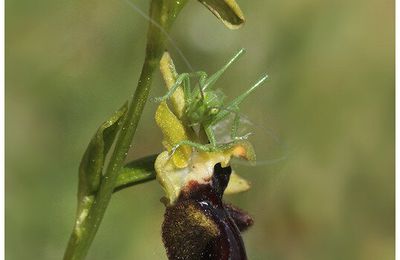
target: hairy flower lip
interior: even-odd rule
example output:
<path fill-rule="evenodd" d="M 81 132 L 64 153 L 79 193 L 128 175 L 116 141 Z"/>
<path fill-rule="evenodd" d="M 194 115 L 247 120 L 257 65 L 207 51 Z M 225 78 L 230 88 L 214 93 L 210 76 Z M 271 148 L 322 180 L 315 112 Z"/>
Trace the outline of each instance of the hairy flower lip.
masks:
<path fill-rule="evenodd" d="M 192 181 L 188 185 L 179 196 L 175 204 L 167 206 L 164 220 L 162 228 L 162 235 L 169 259 L 174 259 L 235 260 L 243 260 L 247 259 L 244 244 L 240 232 L 253 223 L 251 218 L 247 214 L 231 205 L 223 204 L 222 197 L 225 189 L 228 184 L 230 175 L 232 171 L 230 166 L 222 167 L 219 163 L 214 166 L 213 176 L 208 183 L 202 184 Z"/>

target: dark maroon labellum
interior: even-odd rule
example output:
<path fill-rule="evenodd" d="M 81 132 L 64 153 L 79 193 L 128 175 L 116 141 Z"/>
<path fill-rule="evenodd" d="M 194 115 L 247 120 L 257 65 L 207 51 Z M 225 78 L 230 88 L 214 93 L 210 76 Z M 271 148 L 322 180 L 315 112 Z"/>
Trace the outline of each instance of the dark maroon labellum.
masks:
<path fill-rule="evenodd" d="M 247 259 L 246 253 L 240 231 L 244 230 L 254 223 L 251 217 L 241 210 L 229 205 L 223 203 L 222 198 L 224 191 L 229 181 L 231 170 L 229 166 L 225 168 L 221 167 L 221 163 L 214 166 L 214 173 L 211 182 L 207 184 L 200 184 L 196 182 L 189 183 L 181 193 L 174 205 L 167 207 L 164 222 L 162 228 L 162 237 L 170 260 L 232 260 L 243 260 Z"/>

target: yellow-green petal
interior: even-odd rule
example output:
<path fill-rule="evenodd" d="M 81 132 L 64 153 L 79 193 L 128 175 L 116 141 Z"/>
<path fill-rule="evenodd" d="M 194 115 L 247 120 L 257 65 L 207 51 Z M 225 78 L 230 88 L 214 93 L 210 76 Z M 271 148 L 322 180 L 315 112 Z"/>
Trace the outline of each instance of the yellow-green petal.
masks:
<path fill-rule="evenodd" d="M 234 172 L 232 172 L 228 185 L 224 193 L 225 194 L 234 194 L 246 191 L 250 189 L 250 183 L 246 180 Z"/>
<path fill-rule="evenodd" d="M 169 89 L 175 84 L 178 73 L 177 73 L 173 62 L 168 52 L 164 52 L 164 54 L 160 62 L 160 70 L 166 86 Z M 184 93 L 182 87 L 178 87 L 172 96 L 171 95 L 171 101 L 176 115 L 180 120 L 182 117 L 184 112 L 185 100 Z"/>
<path fill-rule="evenodd" d="M 155 118 L 157 124 L 160 128 L 162 132 L 164 137 L 163 144 L 168 151 L 171 152 L 172 148 L 176 145 L 181 141 L 186 140 L 190 140 L 189 136 L 186 129 L 182 123 L 172 112 L 169 108 L 166 102 L 162 102 L 159 106 L 156 111 Z M 177 168 L 181 168 L 186 167 L 191 154 L 191 148 L 182 144 L 175 152 L 172 156 L 172 159 Z"/>

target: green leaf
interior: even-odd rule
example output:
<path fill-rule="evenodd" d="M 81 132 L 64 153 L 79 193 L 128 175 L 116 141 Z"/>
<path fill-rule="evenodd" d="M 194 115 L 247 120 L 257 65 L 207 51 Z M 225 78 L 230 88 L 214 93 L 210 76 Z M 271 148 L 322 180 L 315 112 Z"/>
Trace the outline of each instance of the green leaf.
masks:
<path fill-rule="evenodd" d="M 131 162 L 125 165 L 122 169 L 118 177 L 116 185 L 114 189 L 114 192 L 142 183 L 156 179 L 156 173 L 154 168 L 154 164 L 156 159 L 158 155 L 156 153 L 155 155 L 151 155 Z"/>
<path fill-rule="evenodd" d="M 119 125 L 127 111 L 128 106 L 126 102 L 122 107 L 118 110 L 106 121 L 100 126 L 90 142 L 82 158 L 79 169 L 79 188 L 78 195 L 79 203 L 82 203 L 84 197 L 92 194 L 96 192 L 101 182 L 102 172 L 106 156 L 111 147 L 116 136 L 119 130 Z"/>
<path fill-rule="evenodd" d="M 244 24 L 245 20 L 244 16 L 239 6 L 235 0 L 198 0 L 205 6 L 219 19 L 230 29 L 238 29 Z"/>

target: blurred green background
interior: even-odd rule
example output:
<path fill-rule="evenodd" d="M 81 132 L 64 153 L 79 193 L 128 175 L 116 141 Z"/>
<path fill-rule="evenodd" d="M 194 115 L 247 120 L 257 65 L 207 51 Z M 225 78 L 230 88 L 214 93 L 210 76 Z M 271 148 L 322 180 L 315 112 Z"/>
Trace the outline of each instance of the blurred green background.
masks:
<path fill-rule="evenodd" d="M 254 184 L 249 192 L 225 198 L 253 214 L 256 224 L 243 236 L 250 259 L 394 259 L 394 0 L 388 0 L 303 0 L 299 1 L 287 0 L 245 1 L 240 4 L 247 18 L 246 26 L 236 31 L 229 31 L 197 1 L 191 1 L 182 13 L 171 33 L 172 38 L 195 68 L 212 72 L 218 68 L 242 46 L 248 51 L 222 78 L 218 85 L 232 98 L 246 89 L 266 71 L 272 79 L 240 107 L 254 124 L 254 141 L 261 164 L 255 167 L 239 164 L 236 169 Z M 123 0 L 104 1 L 22 0 L 15 1 L 7 0 L 6 8 L 6 259 L 61 259 L 73 224 L 76 202 L 78 164 L 88 142 L 98 125 L 131 96 L 137 82 L 143 57 L 147 22 Z M 159 201 L 163 194 L 159 184 L 153 182 L 117 193 L 113 198 L 87 259 L 166 259 L 160 235 L 164 207 Z M 161 135 L 153 120 L 156 103 L 147 103 L 129 158 L 133 158 L 161 151 Z M 151 95 L 160 96 L 165 90 L 158 74 Z M 176 50 L 172 49 L 179 71 L 188 71 Z M 148 0 L 132 0 L 141 10 L 148 10 Z"/>

